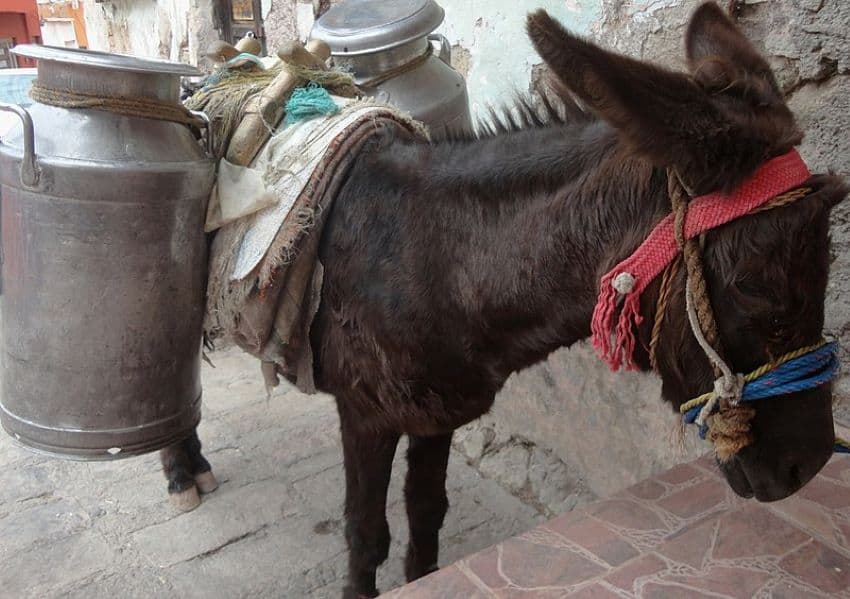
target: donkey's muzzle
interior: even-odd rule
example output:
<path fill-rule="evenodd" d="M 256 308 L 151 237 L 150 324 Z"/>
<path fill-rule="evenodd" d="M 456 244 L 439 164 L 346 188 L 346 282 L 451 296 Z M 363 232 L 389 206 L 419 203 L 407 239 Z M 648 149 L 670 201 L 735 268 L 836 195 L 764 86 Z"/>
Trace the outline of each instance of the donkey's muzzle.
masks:
<path fill-rule="evenodd" d="M 740 450 L 731 460 L 719 465 L 729 484 L 738 495 L 766 502 L 787 498 L 813 479 L 833 454 L 834 438 L 831 403 L 831 389 L 827 386 L 816 389 L 756 402 L 756 415 L 753 421 L 754 443 Z"/>

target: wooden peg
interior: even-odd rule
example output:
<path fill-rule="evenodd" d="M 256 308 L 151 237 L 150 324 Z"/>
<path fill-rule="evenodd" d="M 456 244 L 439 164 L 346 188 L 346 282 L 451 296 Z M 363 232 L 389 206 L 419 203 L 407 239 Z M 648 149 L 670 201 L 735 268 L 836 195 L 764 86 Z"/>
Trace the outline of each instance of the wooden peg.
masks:
<path fill-rule="evenodd" d="M 326 70 L 325 61 L 305 48 L 299 41 L 288 41 L 278 48 L 277 55 L 281 60 L 290 64 L 296 64 L 313 69 L 317 69 Z"/>
<path fill-rule="evenodd" d="M 329 59 L 331 55 L 331 50 L 328 44 L 322 40 L 312 39 L 306 43 L 306 49 L 315 56 L 320 59 L 323 63 Z"/>

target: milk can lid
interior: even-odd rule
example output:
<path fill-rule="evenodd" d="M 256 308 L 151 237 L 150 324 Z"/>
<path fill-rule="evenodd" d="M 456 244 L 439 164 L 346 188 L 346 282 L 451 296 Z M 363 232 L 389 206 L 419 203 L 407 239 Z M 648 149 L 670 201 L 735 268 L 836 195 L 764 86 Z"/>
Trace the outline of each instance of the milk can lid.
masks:
<path fill-rule="evenodd" d="M 181 76 L 192 76 L 201 74 L 197 68 L 187 64 L 151 58 L 139 58 L 134 56 L 81 49 L 27 44 L 23 44 L 12 48 L 11 52 L 17 55 L 35 59 L 39 61 L 52 61 L 122 71 Z"/>
<path fill-rule="evenodd" d="M 332 54 L 338 56 L 349 56 L 377 52 L 398 46 L 426 36 L 442 23 L 445 11 L 433 0 L 347 0 L 332 8 L 316 21 L 311 32 L 311 38 L 326 42 L 330 47 Z"/>

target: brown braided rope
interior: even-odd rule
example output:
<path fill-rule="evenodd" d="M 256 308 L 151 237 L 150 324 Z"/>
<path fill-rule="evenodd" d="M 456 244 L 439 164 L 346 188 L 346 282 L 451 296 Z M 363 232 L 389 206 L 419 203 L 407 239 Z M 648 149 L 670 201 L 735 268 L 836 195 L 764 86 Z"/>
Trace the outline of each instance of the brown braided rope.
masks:
<path fill-rule="evenodd" d="M 708 342 L 721 358 L 724 354 L 719 337 L 719 333 L 708 291 L 707 283 L 705 278 L 700 245 L 696 238 L 686 239 L 684 233 L 688 207 L 688 195 L 677 174 L 670 172 L 668 178 L 668 192 L 675 216 L 674 223 L 674 229 L 677 242 L 682 251 L 693 300 L 702 332 Z M 715 372 L 715 376 L 719 377 L 722 373 L 716 365 L 712 365 Z"/>
<path fill-rule="evenodd" d="M 42 104 L 63 108 L 100 110 L 122 115 L 174 122 L 202 128 L 206 125 L 204 121 L 178 102 L 169 102 L 143 97 L 104 96 L 80 92 L 68 89 L 51 88 L 33 81 L 30 94 L 34 100 Z"/>
<path fill-rule="evenodd" d="M 686 239 L 684 234 L 688 205 L 688 195 L 678 176 L 670 171 L 668 179 L 668 190 L 675 215 L 674 229 L 677 242 L 682 251 L 693 305 L 697 315 L 699 325 L 705 339 L 722 360 L 723 350 L 705 278 L 702 257 L 702 246 L 696 238 Z M 741 449 L 752 443 L 751 422 L 756 412 L 749 406 L 731 406 L 725 401 L 721 401 L 718 412 L 714 414 L 708 419 L 709 435 L 717 458 L 725 463 Z M 723 373 L 717 364 L 711 363 L 716 378 L 722 377 Z"/>
<path fill-rule="evenodd" d="M 677 255 L 671 263 L 664 270 L 658 296 L 654 321 L 650 339 L 649 351 L 650 363 L 653 370 L 658 372 L 657 349 L 660 340 L 660 336 L 672 289 L 672 283 L 678 275 L 682 264 L 681 255 Z"/>
<path fill-rule="evenodd" d="M 756 214 L 765 211 L 786 206 L 808 195 L 813 190 L 810 188 L 803 187 L 794 189 L 777 196 L 765 204 L 753 210 L 748 214 Z"/>
<path fill-rule="evenodd" d="M 375 77 L 360 83 L 358 87 L 365 88 L 375 87 L 391 79 L 417 68 L 431 57 L 433 53 L 433 48 L 430 43 L 423 54 L 406 63 L 382 73 Z"/>

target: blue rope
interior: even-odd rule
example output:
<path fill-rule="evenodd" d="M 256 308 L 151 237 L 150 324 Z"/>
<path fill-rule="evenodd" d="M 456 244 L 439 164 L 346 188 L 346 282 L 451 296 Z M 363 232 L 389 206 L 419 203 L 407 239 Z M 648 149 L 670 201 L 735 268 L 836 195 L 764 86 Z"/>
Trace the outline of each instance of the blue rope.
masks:
<path fill-rule="evenodd" d="M 743 400 L 755 400 L 810 389 L 823 385 L 834 377 L 838 369 L 837 348 L 833 343 L 786 363 L 771 371 L 744 387 Z"/>
<path fill-rule="evenodd" d="M 745 383 L 742 392 L 742 401 L 755 401 L 798 392 L 819 387 L 833 379 L 838 371 L 839 365 L 837 343 L 833 342 L 824 345 L 808 353 L 793 359 L 764 374 L 752 381 Z M 695 422 L 703 406 L 698 404 L 683 415 L 684 423 L 691 424 Z M 838 439 L 834 449 L 840 453 L 850 453 L 850 444 Z M 699 432 L 700 438 L 705 439 L 708 429 L 707 425 L 702 425 Z"/>
<path fill-rule="evenodd" d="M 285 107 L 286 115 L 285 124 L 291 124 L 318 116 L 335 114 L 339 112 L 339 108 L 332 98 L 327 90 L 311 82 L 305 87 L 296 88 L 292 93 Z"/>

